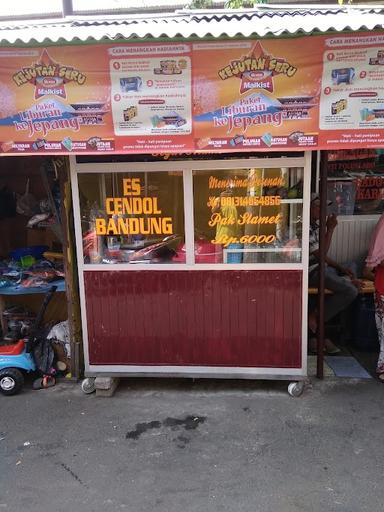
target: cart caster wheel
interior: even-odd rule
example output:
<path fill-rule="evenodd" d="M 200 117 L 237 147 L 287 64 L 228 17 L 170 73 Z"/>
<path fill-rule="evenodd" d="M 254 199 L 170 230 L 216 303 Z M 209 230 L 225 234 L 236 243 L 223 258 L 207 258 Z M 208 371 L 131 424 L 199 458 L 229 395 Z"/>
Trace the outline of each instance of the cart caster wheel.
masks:
<path fill-rule="evenodd" d="M 288 385 L 288 391 L 289 395 L 293 397 L 297 397 L 301 396 L 304 390 L 305 384 L 304 382 L 293 382 Z"/>
<path fill-rule="evenodd" d="M 83 393 L 88 394 L 95 392 L 95 378 L 86 378 L 82 381 L 81 386 L 81 388 L 83 392 Z"/>

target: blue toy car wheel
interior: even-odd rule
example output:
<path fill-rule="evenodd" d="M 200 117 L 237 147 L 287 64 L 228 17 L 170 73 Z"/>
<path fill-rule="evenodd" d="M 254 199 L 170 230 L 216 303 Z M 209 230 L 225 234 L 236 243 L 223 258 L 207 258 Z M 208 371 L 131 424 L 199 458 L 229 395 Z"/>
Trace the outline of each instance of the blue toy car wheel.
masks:
<path fill-rule="evenodd" d="M 0 370 L 0 392 L 3 394 L 8 396 L 16 394 L 22 389 L 24 382 L 23 375 L 21 371 L 15 368 L 8 368 L 6 369 Z"/>

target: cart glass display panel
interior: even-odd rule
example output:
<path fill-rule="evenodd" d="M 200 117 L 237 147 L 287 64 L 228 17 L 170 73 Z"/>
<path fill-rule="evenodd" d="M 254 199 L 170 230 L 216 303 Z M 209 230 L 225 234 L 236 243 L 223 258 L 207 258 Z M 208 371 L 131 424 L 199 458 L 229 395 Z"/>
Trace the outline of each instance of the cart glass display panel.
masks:
<path fill-rule="evenodd" d="M 178 257 L 182 250 L 185 235 L 184 220 L 183 172 L 173 171 L 171 172 L 142 172 L 94 173 L 80 174 L 78 178 L 84 263 L 91 264 L 165 264 L 182 262 L 182 258 Z"/>
<path fill-rule="evenodd" d="M 302 263 L 303 172 L 303 168 L 281 168 L 216 169 L 193 172 L 194 217 L 195 239 L 195 263 L 226 264 L 278 263 Z"/>

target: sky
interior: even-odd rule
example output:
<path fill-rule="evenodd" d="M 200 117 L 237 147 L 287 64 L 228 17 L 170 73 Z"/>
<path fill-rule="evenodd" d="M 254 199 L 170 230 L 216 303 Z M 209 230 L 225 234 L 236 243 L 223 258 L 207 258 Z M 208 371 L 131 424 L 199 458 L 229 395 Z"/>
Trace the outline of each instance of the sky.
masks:
<path fill-rule="evenodd" d="M 157 6 L 157 7 L 166 6 L 173 6 L 187 5 L 189 0 L 155 0 L 72 0 L 74 10 L 80 12 L 89 9 L 95 10 L 100 9 L 105 9 L 112 10 L 115 8 L 141 8 Z M 10 17 L 24 15 L 35 15 L 41 13 L 61 13 L 62 0 L 12 0 L 10 3 L 4 0 L 0 1 L 0 16 L 5 16 Z"/>

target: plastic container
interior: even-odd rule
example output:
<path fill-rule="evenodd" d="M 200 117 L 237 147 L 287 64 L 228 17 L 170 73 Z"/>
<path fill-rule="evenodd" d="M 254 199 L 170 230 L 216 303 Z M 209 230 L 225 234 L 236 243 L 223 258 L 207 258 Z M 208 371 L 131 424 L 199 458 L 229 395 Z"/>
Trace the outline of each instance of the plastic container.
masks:
<path fill-rule="evenodd" d="M 29 268 L 36 263 L 36 259 L 31 255 L 21 256 L 20 260 L 22 268 L 25 269 Z"/>
<path fill-rule="evenodd" d="M 133 250 L 121 249 L 120 252 L 121 261 L 124 262 L 129 262 L 134 254 L 136 252 Z"/>
<path fill-rule="evenodd" d="M 195 263 L 213 263 L 217 262 L 216 259 L 217 251 L 220 246 L 215 245 L 208 241 L 200 240 L 195 242 Z M 173 262 L 178 263 L 186 263 L 186 251 L 185 244 L 181 244 L 176 250 L 176 255 L 173 259 Z"/>
<path fill-rule="evenodd" d="M 352 344 L 357 349 L 364 352 L 375 352 L 379 350 L 379 345 L 375 320 L 375 308 L 373 295 L 369 294 L 358 295 L 354 305 L 352 325 L 353 325 L 352 336 Z"/>

